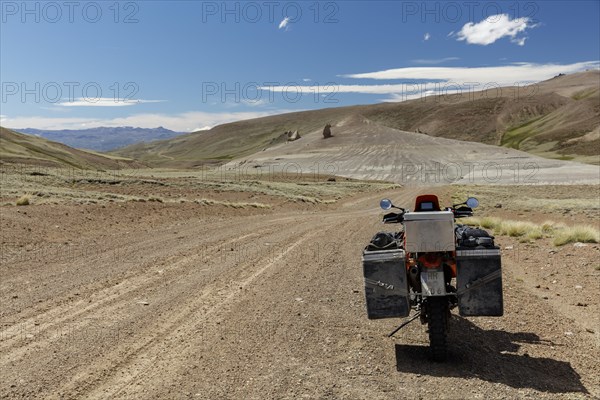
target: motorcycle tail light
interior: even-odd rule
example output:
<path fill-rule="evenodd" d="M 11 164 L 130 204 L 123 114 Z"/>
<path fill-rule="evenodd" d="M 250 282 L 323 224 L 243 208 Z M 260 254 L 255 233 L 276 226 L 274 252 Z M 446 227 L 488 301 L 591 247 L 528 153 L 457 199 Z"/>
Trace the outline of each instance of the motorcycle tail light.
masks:
<path fill-rule="evenodd" d="M 419 261 L 422 266 L 426 268 L 439 268 L 441 265 L 443 260 L 441 256 L 437 254 L 426 254 L 419 257 Z"/>

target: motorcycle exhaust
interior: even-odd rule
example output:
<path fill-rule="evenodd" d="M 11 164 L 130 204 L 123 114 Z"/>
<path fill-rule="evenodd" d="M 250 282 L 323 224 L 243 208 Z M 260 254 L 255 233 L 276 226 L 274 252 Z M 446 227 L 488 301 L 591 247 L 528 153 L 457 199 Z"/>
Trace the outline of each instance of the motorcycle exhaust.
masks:
<path fill-rule="evenodd" d="M 421 282 L 419 277 L 420 271 L 418 266 L 415 265 L 410 267 L 408 272 L 409 272 L 408 276 L 409 282 L 410 284 L 413 288 L 415 292 L 420 293 L 421 291 Z"/>

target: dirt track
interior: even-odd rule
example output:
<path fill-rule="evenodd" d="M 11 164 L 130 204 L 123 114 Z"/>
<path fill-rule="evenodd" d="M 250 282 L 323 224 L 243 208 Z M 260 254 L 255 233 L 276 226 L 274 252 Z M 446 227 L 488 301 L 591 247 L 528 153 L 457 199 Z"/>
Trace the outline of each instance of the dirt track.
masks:
<path fill-rule="evenodd" d="M 385 337 L 397 324 L 398 320 L 367 321 L 364 305 L 360 251 L 374 232 L 382 229 L 375 206 L 382 195 L 369 194 L 323 211 L 286 213 L 284 209 L 263 215 L 230 216 L 188 212 L 174 215 L 151 214 L 150 204 L 115 211 L 117 222 L 98 211 L 84 213 L 81 206 L 59 206 L 45 219 L 57 224 L 53 238 L 40 246 L 55 246 L 34 255 L 26 247 L 4 255 L 0 273 L 1 320 L 0 343 L 1 398 L 258 398 L 396 399 L 405 398 L 591 398 L 600 396 L 600 347 L 595 337 L 539 296 L 515 276 L 520 266 L 508 261 L 504 264 L 505 318 L 452 319 L 450 362 L 436 365 L 427 360 L 427 336 L 424 328 L 415 322 L 392 339 Z M 31 217 L 34 232 L 46 207 L 37 207 L 18 214 L 14 208 L 3 210 L 3 217 L 22 228 Z M 399 204 L 411 202 L 417 190 L 390 193 Z"/>

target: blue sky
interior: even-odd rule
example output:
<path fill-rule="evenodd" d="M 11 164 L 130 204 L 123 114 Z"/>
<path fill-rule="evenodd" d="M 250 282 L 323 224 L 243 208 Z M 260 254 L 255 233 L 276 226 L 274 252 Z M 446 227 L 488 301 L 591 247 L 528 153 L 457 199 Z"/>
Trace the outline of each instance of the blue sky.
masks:
<path fill-rule="evenodd" d="M 51 129 L 130 125 L 145 127 L 163 126 L 178 131 L 190 131 L 226 122 L 289 111 L 403 100 L 440 92 L 468 91 L 477 88 L 529 83 L 550 78 L 560 72 L 569 73 L 597 67 L 600 56 L 599 1 L 397 2 L 326 1 L 280 2 L 122 1 L 27 2 L 1 1 L 0 51 L 1 124 L 9 127 Z"/>

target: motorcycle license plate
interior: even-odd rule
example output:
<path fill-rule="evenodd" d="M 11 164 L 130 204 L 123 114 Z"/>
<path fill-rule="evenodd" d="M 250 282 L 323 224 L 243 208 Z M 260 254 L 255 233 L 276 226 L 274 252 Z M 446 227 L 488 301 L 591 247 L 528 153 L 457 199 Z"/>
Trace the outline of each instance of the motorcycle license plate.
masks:
<path fill-rule="evenodd" d="M 421 272 L 421 279 L 422 291 L 423 295 L 430 296 L 441 296 L 446 295 L 445 284 L 444 279 L 444 275 L 443 271 L 428 271 L 426 270 Z"/>

